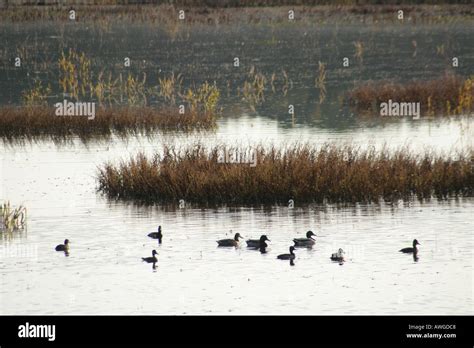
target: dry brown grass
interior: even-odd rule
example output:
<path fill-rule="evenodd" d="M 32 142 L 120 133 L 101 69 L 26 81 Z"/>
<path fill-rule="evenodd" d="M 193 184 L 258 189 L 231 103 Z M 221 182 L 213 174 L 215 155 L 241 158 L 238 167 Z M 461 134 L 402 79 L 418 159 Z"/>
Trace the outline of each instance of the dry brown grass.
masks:
<path fill-rule="evenodd" d="M 235 23 L 279 23 L 288 22 L 288 16 L 287 11 L 291 9 L 304 16 L 297 16 L 296 21 L 307 21 L 308 23 L 323 22 L 329 19 L 347 23 L 357 23 L 362 21 L 369 23 L 398 23 L 399 21 L 394 14 L 399 10 L 403 10 L 405 14 L 409 14 L 413 23 L 450 23 L 458 21 L 472 21 L 474 14 L 472 6 L 468 4 L 441 4 L 434 0 L 429 4 L 414 4 L 410 1 L 400 4 L 400 1 L 393 0 L 392 4 L 375 5 L 369 1 L 365 2 L 350 0 L 331 1 L 309 0 L 288 1 L 272 0 L 242 1 L 238 0 L 218 1 L 198 1 L 194 0 L 176 1 L 170 1 L 157 5 L 123 5 L 125 1 L 117 1 L 103 2 L 95 4 L 91 1 L 87 4 L 40 6 L 10 6 L 0 11 L 0 21 L 20 22 L 45 20 L 62 21 L 68 21 L 68 9 L 72 7 L 77 11 L 77 21 L 91 21 L 99 23 L 104 27 L 118 19 L 136 22 L 159 23 L 173 28 L 178 23 L 177 16 L 178 9 L 184 9 L 186 13 L 186 23 L 192 23 L 212 25 Z"/>
<path fill-rule="evenodd" d="M 185 131 L 201 129 L 213 129 L 216 125 L 215 115 L 188 111 L 183 114 L 178 113 L 178 108 L 170 109 L 156 109 L 149 107 L 137 107 L 97 108 L 95 118 L 90 120 L 85 116 L 55 116 L 55 108 L 44 106 L 36 106 L 34 107 L 0 107 L 0 137 L 6 140 L 28 139 L 38 137 L 62 137 L 77 136 L 84 139 L 98 137 L 109 136 L 115 133 L 122 135 L 142 133 L 146 134 L 159 130 L 176 130 Z"/>
<path fill-rule="evenodd" d="M 474 112 L 474 77 L 466 78 L 450 74 L 447 74 L 437 79 L 425 81 L 413 81 L 406 84 L 394 83 L 390 81 L 385 81 L 371 82 L 355 88 L 348 93 L 348 98 L 350 103 L 357 111 L 379 113 L 380 103 L 390 100 L 400 102 L 420 102 L 421 116 L 432 116 L 437 114 L 450 115 L 469 113 Z"/>
<path fill-rule="evenodd" d="M 419 155 L 414 154 L 406 147 L 393 152 L 385 148 L 380 150 L 373 148 L 365 150 L 351 146 L 343 147 L 329 144 L 319 148 L 306 144 L 296 144 L 283 148 L 259 146 L 255 148 L 258 165 L 219 163 L 218 158 L 222 145 L 209 149 L 199 143 L 192 147 L 184 148 L 165 147 L 163 152 L 148 158 L 142 153 L 118 164 L 107 163 L 101 166 L 98 173 L 99 190 L 110 198 L 131 200 L 152 203 L 175 203 L 182 199 L 198 205 L 217 204 L 235 205 L 240 204 L 286 204 L 290 198 L 298 203 L 325 202 L 372 202 L 382 198 L 391 200 L 415 195 L 421 198 L 436 196 L 444 198 L 450 195 L 474 195 L 473 149 L 468 149 L 455 160 L 451 157 L 438 155 L 429 152 Z M 241 153 L 250 149 L 240 148 Z"/>

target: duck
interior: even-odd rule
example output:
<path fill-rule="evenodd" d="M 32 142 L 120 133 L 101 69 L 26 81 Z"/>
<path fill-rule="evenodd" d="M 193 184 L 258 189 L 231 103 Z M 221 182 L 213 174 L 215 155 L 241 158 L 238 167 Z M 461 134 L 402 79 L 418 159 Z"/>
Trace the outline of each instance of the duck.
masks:
<path fill-rule="evenodd" d="M 260 248 L 263 246 L 265 249 L 268 245 L 264 242 L 267 241 L 271 242 L 270 241 L 267 237 L 266 235 L 261 235 L 260 239 L 250 239 L 246 241 L 247 245 L 247 247 L 252 248 Z"/>
<path fill-rule="evenodd" d="M 234 239 L 226 239 L 218 240 L 217 242 L 219 247 L 237 247 L 239 244 L 239 238 L 244 238 L 238 233 L 236 233 L 234 237 Z"/>
<path fill-rule="evenodd" d="M 296 247 L 304 247 L 313 246 L 315 243 L 314 237 L 313 239 L 312 236 L 316 236 L 312 231 L 308 231 L 306 234 L 306 238 L 297 238 L 293 239 L 293 241 Z"/>
<path fill-rule="evenodd" d="M 290 246 L 289 249 L 290 254 L 282 254 L 277 256 L 277 259 L 284 260 L 294 260 L 296 256 L 294 253 L 295 248 L 294 246 Z"/>
<path fill-rule="evenodd" d="M 338 252 L 337 253 L 333 253 L 330 258 L 333 261 L 343 262 L 344 260 L 344 252 L 342 248 L 339 248 Z"/>
<path fill-rule="evenodd" d="M 63 251 L 67 252 L 69 249 L 69 241 L 70 240 L 66 239 L 64 240 L 64 244 L 60 244 L 55 247 L 55 250 L 58 251 Z"/>
<path fill-rule="evenodd" d="M 148 234 L 148 237 L 155 239 L 158 239 L 158 243 L 161 244 L 162 242 L 162 238 L 163 236 L 161 230 L 161 226 L 158 226 L 158 232 L 152 232 Z"/>
<path fill-rule="evenodd" d="M 416 253 L 418 252 L 417 245 L 422 245 L 416 240 L 418 239 L 414 239 L 412 243 L 413 247 L 409 247 L 399 250 L 399 252 L 406 253 Z"/>
<path fill-rule="evenodd" d="M 150 257 L 142 257 L 142 260 L 148 263 L 156 263 L 158 261 L 155 255 L 159 254 L 155 251 L 157 250 L 153 250 L 152 252 L 152 256 Z"/>

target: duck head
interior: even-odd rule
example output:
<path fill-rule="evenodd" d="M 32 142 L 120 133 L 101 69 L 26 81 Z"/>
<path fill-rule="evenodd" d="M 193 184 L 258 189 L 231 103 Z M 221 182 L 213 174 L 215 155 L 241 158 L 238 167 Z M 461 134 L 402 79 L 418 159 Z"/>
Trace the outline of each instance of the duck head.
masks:
<path fill-rule="evenodd" d="M 417 249 L 416 248 L 417 245 L 422 245 L 416 240 L 418 239 L 414 239 L 413 242 L 413 248 Z"/>
<path fill-rule="evenodd" d="M 309 239 L 313 239 L 313 240 L 315 239 L 311 237 L 313 236 L 317 237 L 316 236 L 312 231 L 308 231 L 306 234 L 306 237 Z"/>
<path fill-rule="evenodd" d="M 294 254 L 295 247 L 294 246 L 290 246 L 289 248 L 290 254 Z"/>
<path fill-rule="evenodd" d="M 158 232 L 161 232 L 161 225 L 159 225 L 158 228 Z"/>
<path fill-rule="evenodd" d="M 262 253 L 266 252 L 266 250 L 265 250 L 268 245 L 267 245 L 266 241 L 270 241 L 265 234 L 260 237 L 259 244 L 259 248 Z"/>
<path fill-rule="evenodd" d="M 67 246 L 69 244 L 69 240 L 67 239 L 65 239 L 64 244 L 65 245 Z"/>
<path fill-rule="evenodd" d="M 339 248 L 338 253 L 339 255 L 343 255 L 344 253 L 344 252 L 342 248 Z"/>
<path fill-rule="evenodd" d="M 154 256 L 158 254 L 156 250 L 153 250 L 152 252 L 152 256 Z"/>
<path fill-rule="evenodd" d="M 236 241 L 239 241 L 239 238 L 244 238 L 239 234 L 241 233 L 236 233 L 234 237 L 235 242 Z"/>

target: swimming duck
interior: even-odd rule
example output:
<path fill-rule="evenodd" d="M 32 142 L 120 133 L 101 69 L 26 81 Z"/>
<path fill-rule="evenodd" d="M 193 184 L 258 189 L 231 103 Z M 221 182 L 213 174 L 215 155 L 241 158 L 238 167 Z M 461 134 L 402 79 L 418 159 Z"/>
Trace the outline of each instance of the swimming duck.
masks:
<path fill-rule="evenodd" d="M 295 248 L 294 246 L 290 246 L 289 249 L 290 254 L 282 254 L 277 256 L 277 259 L 284 260 L 292 260 L 296 257 L 294 253 Z"/>
<path fill-rule="evenodd" d="M 265 249 L 268 245 L 264 242 L 267 241 L 271 242 L 270 241 L 267 237 L 266 235 L 261 235 L 260 239 L 250 239 L 246 241 L 247 245 L 247 247 L 252 248 L 260 248 L 263 246 Z"/>
<path fill-rule="evenodd" d="M 148 237 L 155 239 L 158 239 L 158 243 L 161 244 L 162 242 L 162 238 L 163 236 L 161 230 L 161 226 L 158 226 L 158 232 L 153 232 L 148 234 Z"/>
<path fill-rule="evenodd" d="M 344 252 L 342 248 L 339 248 L 338 252 L 337 253 L 333 253 L 330 258 L 332 261 L 336 261 L 343 262 L 344 260 Z"/>
<path fill-rule="evenodd" d="M 308 231 L 306 234 L 306 238 L 297 238 L 293 239 L 293 243 L 294 242 L 296 247 L 304 247 L 313 246 L 315 243 L 314 237 L 313 239 L 312 236 L 316 236 L 312 231 Z"/>
<path fill-rule="evenodd" d="M 218 240 L 217 242 L 219 247 L 237 247 L 239 244 L 239 238 L 244 238 L 238 233 L 236 233 L 234 237 L 234 239 L 226 239 Z"/>
<path fill-rule="evenodd" d="M 152 257 L 142 257 L 142 260 L 148 263 L 156 263 L 158 261 L 155 255 L 159 254 L 155 251 L 157 250 L 153 250 L 152 253 Z"/>
<path fill-rule="evenodd" d="M 69 249 L 69 240 L 67 239 L 65 239 L 64 244 L 60 244 L 55 247 L 55 250 L 58 251 L 63 251 L 67 252 Z"/>
<path fill-rule="evenodd" d="M 399 250 L 399 252 L 406 253 L 416 253 L 418 252 L 417 245 L 422 245 L 416 240 L 418 239 L 414 239 L 412 244 L 413 246 L 414 247 L 409 247 Z"/>

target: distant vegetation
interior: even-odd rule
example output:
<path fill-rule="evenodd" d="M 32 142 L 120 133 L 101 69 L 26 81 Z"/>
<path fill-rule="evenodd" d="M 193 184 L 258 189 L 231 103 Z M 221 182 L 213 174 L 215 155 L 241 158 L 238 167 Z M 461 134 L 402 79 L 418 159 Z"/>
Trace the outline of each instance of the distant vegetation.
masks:
<path fill-rule="evenodd" d="M 315 202 L 364 202 L 377 201 L 381 198 L 391 200 L 415 196 L 421 199 L 435 196 L 443 198 L 453 195 L 472 195 L 474 191 L 474 173 L 473 168 L 474 150 L 470 149 L 454 158 L 430 153 L 413 154 L 408 147 L 396 151 L 369 149 L 365 150 L 352 146 L 327 145 L 320 148 L 305 144 L 296 144 L 283 148 L 258 146 L 254 149 L 248 148 L 233 148 L 228 151 L 242 153 L 255 150 L 257 165 L 253 167 L 247 163 L 222 163 L 219 159 L 223 146 L 208 148 L 198 144 L 187 148 L 164 147 L 164 152 L 147 158 L 142 152 L 127 161 L 117 164 L 107 163 L 101 166 L 98 174 L 99 190 L 111 198 L 156 203 L 176 203 L 181 199 L 198 205 L 215 204 L 286 204 L 291 199 L 300 204 Z"/>
<path fill-rule="evenodd" d="M 349 103 L 358 111 L 363 112 L 372 112 L 378 115 L 380 103 L 390 100 L 400 102 L 420 102 L 421 110 L 421 116 L 448 115 L 470 114 L 474 112 L 474 75 L 469 78 L 464 78 L 454 75 L 446 75 L 437 79 L 425 81 L 412 81 L 405 84 L 396 83 L 389 81 L 373 81 L 356 87 L 348 92 Z"/>
<path fill-rule="evenodd" d="M 360 22 L 361 18 L 369 21 L 381 23 L 385 21 L 398 22 L 396 15 L 398 10 L 403 10 L 410 18 L 411 22 L 451 22 L 455 16 L 473 19 L 474 11 L 470 1 L 457 1 L 455 5 L 450 1 L 420 1 L 398 0 L 386 1 L 382 4 L 375 0 L 338 0 L 334 1 L 326 0 L 255 0 L 251 1 L 231 0 L 220 1 L 216 0 L 180 0 L 154 1 L 110 0 L 96 3 L 92 1 L 68 2 L 66 6 L 56 0 L 36 1 L 32 0 L 28 1 L 0 0 L 0 19 L 17 22 L 18 21 L 55 20 L 68 21 L 68 10 L 74 8 L 77 12 L 77 21 L 104 21 L 104 25 L 117 19 L 142 22 L 168 24 L 172 25 L 179 23 L 177 13 L 180 8 L 186 10 L 186 24 L 198 23 L 212 25 L 231 23 L 243 23 L 288 22 L 287 10 L 294 9 L 297 13 L 295 20 L 312 22 L 339 19 L 344 22 Z M 14 6 L 15 2 L 33 5 L 39 3 L 47 6 Z M 299 15 L 304 12 L 304 16 Z"/>

